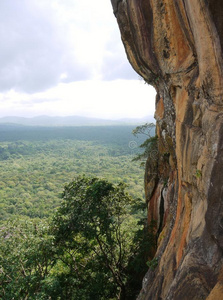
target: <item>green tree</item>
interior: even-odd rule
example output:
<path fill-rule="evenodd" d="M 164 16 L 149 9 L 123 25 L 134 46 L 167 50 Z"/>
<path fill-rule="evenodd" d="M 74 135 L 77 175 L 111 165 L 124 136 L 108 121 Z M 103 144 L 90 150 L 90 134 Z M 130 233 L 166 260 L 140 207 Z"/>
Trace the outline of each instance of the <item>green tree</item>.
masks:
<path fill-rule="evenodd" d="M 70 293 L 73 291 L 79 291 L 78 299 L 135 299 L 137 293 L 140 288 L 142 278 L 136 275 L 140 273 L 142 276 L 146 270 L 145 264 L 146 256 L 139 262 L 139 254 L 143 247 L 142 242 L 149 241 L 147 240 L 142 221 L 143 214 L 141 210 L 141 217 L 135 215 L 142 209 L 142 201 L 138 199 L 134 199 L 125 192 L 125 185 L 121 183 L 117 185 L 114 185 L 105 180 L 91 177 L 80 176 L 65 187 L 63 198 L 63 202 L 54 220 L 54 228 L 55 242 L 59 250 L 58 254 L 62 259 L 63 263 L 66 267 L 66 271 L 63 275 L 64 281 L 66 276 L 69 287 L 70 299 L 77 299 Z M 76 274 L 76 278 L 71 282 L 71 274 Z M 130 287 L 130 281 L 134 286 L 134 292 Z M 144 249 L 148 251 L 148 243 Z"/>
<path fill-rule="evenodd" d="M 145 165 L 145 161 L 149 158 L 148 157 L 152 159 L 156 159 L 158 154 L 158 147 L 157 142 L 158 144 L 158 138 L 155 134 L 155 124 L 151 123 L 146 123 L 143 125 L 137 126 L 132 132 L 134 136 L 144 135 L 147 137 L 146 139 L 139 147 L 143 149 L 143 152 L 137 155 L 133 158 L 133 161 L 142 161 L 141 165 L 143 166 Z"/>
<path fill-rule="evenodd" d="M 62 203 L 52 221 L 34 220 L 23 219 L 19 221 L 13 221 L 2 224 L 0 228 L 0 298 L 4 300 L 13 299 L 21 299 L 40 300 L 51 299 L 60 300 L 64 299 L 73 300 L 95 300 L 122 299 L 129 300 L 135 299 L 141 287 L 142 278 L 147 270 L 146 262 L 148 261 L 149 251 L 154 242 L 153 235 L 148 234 L 148 230 L 145 226 L 145 204 L 139 199 L 133 199 L 125 190 L 125 185 L 121 183 L 114 185 L 105 180 L 92 177 L 79 176 L 69 184 L 65 186 Z"/>
<path fill-rule="evenodd" d="M 0 228 L 0 299 L 6 300 L 11 299 L 42 299 L 38 296 L 40 291 L 44 286 L 44 281 L 47 277 L 54 264 L 53 252 L 53 240 L 52 236 L 48 235 L 48 226 L 46 222 L 32 222 L 24 219 L 19 221 L 13 221 L 9 222 Z"/>

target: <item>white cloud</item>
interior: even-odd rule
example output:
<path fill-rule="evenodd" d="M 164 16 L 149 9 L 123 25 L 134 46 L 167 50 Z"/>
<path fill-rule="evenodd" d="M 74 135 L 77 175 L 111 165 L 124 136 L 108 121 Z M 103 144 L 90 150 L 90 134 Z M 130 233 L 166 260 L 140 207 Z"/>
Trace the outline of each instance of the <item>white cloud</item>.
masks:
<path fill-rule="evenodd" d="M 0 90 L 6 91 L 12 88 L 30 93 L 38 91 L 44 90 L 57 84 L 62 81 L 70 82 L 79 80 L 98 79 L 103 78 L 103 72 L 106 68 L 103 61 L 106 54 L 105 50 L 107 43 L 111 43 L 111 38 L 115 36 L 113 31 L 117 31 L 116 21 L 112 13 L 111 5 L 108 1 L 102 0 L 94 1 L 90 0 L 80 1 L 42 0 L 22 0 L 18 1 L 10 0 L 0 2 L 0 16 L 1 20 L 0 29 L 0 38 L 1 42 L 0 55 Z M 121 60 L 127 61 L 124 55 L 124 49 L 119 54 Z M 61 74 L 67 74 L 66 78 L 61 78 Z M 112 68 L 109 62 L 107 67 Z"/>
<path fill-rule="evenodd" d="M 57 86 L 41 93 L 36 93 L 32 95 L 13 91 L 9 91 L 8 93 L 0 94 L 1 110 L 1 115 L 35 116 L 38 115 L 59 115 L 63 116 L 76 115 L 81 115 L 93 117 L 106 118 L 139 117 L 143 117 L 149 115 L 153 115 L 154 109 L 154 104 L 155 92 L 153 88 L 137 80 L 122 80 L 108 81 L 92 80 L 90 81 L 82 81 L 70 83 L 61 83 Z"/>
<path fill-rule="evenodd" d="M 152 89 L 138 82 L 138 76 L 133 70 L 127 60 L 116 21 L 112 11 L 112 7 L 109 0 L 26 0 L 5 0 L 0 2 L 0 38 L 1 42 L 0 53 L 0 116 L 10 115 L 31 116 L 40 114 L 57 115 L 67 115 L 78 114 L 108 118 L 108 117 L 137 116 L 149 114 L 154 110 L 154 99 L 148 99 Z M 151 97 L 154 98 L 154 91 Z"/>

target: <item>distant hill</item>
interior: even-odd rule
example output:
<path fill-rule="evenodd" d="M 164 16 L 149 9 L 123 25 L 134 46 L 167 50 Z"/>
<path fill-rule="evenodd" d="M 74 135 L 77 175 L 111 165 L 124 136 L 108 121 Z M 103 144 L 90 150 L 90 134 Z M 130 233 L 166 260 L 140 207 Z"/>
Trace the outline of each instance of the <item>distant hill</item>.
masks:
<path fill-rule="evenodd" d="M 154 118 L 151 116 L 146 117 L 142 119 L 133 119 L 129 118 L 117 120 L 108 120 L 78 116 L 69 116 L 63 117 L 57 116 L 53 117 L 47 116 L 39 116 L 30 118 L 11 116 L 7 116 L 9 117 L 4 117 L 0 118 L 0 124 L 15 124 L 27 126 L 83 126 L 102 126 L 117 125 L 121 125 L 142 124 L 148 122 L 155 122 Z"/>

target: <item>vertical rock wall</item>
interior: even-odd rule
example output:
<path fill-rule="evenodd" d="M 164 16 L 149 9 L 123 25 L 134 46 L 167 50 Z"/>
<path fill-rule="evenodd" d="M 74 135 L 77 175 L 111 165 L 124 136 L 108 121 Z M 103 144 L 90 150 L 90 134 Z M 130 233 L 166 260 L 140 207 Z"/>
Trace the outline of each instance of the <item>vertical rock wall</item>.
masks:
<path fill-rule="evenodd" d="M 149 270 L 145 277 L 142 290 L 138 299 L 201 300 L 199 299 L 218 300 L 223 299 L 223 145 L 223 70 L 222 66 L 223 28 L 223 5 L 222 0 L 112 0 L 113 9 L 119 25 L 122 40 L 129 60 L 133 67 L 144 79 L 148 83 L 154 86 L 157 92 L 156 103 L 156 112 L 158 143 L 159 152 L 156 165 L 148 159 L 146 169 L 145 181 L 146 197 L 149 209 L 148 216 L 149 220 L 155 219 L 158 242 L 156 256 L 158 260 L 158 265 L 155 270 Z"/>

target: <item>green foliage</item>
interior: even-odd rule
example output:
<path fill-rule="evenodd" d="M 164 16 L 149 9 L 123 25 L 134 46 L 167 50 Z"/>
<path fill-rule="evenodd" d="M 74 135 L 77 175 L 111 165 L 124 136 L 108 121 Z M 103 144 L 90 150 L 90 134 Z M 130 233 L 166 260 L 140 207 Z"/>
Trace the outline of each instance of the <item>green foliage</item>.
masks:
<path fill-rule="evenodd" d="M 149 268 L 154 271 L 158 264 L 158 258 L 156 257 L 154 258 L 146 263 Z"/>
<path fill-rule="evenodd" d="M 60 299 L 79 300 L 135 299 L 145 273 L 148 254 L 154 242 L 154 237 L 145 225 L 145 204 L 138 198 L 143 196 L 143 172 L 135 163 L 131 163 L 133 151 L 129 146 L 129 142 L 133 137 L 126 135 L 127 127 L 113 128 L 83 128 L 79 130 L 72 128 L 24 128 L 0 130 L 0 170 L 1 174 L 0 191 L 0 298 L 4 300 L 13 299 Z M 84 172 L 91 177 L 76 176 Z M 94 178 L 99 174 L 107 179 Z M 45 219 L 55 215 L 53 221 Z M 129 183 L 129 188 L 119 181 Z M 77 178 L 67 184 L 73 178 Z M 62 188 L 66 184 L 64 192 Z"/>
<path fill-rule="evenodd" d="M 163 182 L 163 186 L 165 189 L 168 185 L 168 182 L 169 178 L 167 177 L 168 178 L 164 178 Z"/>
<path fill-rule="evenodd" d="M 125 190 L 125 184 L 121 183 L 115 185 L 105 180 L 94 177 L 78 176 L 75 180 L 64 187 L 63 200 L 57 212 L 52 221 L 34 220 L 23 219 L 19 221 L 8 222 L 2 225 L 0 232 L 0 298 L 4 300 L 13 299 L 59 299 L 80 300 L 135 299 L 141 287 L 141 282 L 146 270 L 146 261 L 150 250 L 154 243 L 154 237 L 145 226 L 145 204 L 139 199 L 132 198 Z"/>
<path fill-rule="evenodd" d="M 141 134 L 148 136 L 149 138 L 154 135 L 155 125 L 156 124 L 150 123 L 146 123 L 143 125 L 137 126 L 132 132 L 133 135 L 136 136 L 140 135 Z"/>
<path fill-rule="evenodd" d="M 151 160 L 156 160 L 158 156 L 158 138 L 157 136 L 153 136 L 143 141 L 145 142 L 140 145 L 140 148 L 144 149 L 142 153 L 138 154 L 134 157 L 132 161 L 141 161 L 141 166 L 145 166 L 145 163 L 148 158 L 153 159 Z"/>
<path fill-rule="evenodd" d="M 143 166 L 145 165 L 145 161 L 149 158 L 148 157 L 151 159 L 156 159 L 158 154 L 158 147 L 157 142 L 158 144 L 158 138 L 155 134 L 155 124 L 151 123 L 146 123 L 146 124 L 139 126 L 138 126 L 132 131 L 133 135 L 137 136 L 140 135 L 145 135 L 148 137 L 147 138 L 139 147 L 144 150 L 143 151 L 142 153 L 138 154 L 134 157 L 132 161 L 141 161 L 141 166 Z"/>
<path fill-rule="evenodd" d="M 143 184 L 143 172 L 136 163 L 131 163 L 133 153 L 129 147 L 129 141 L 132 137 L 130 128 L 125 126 L 116 128 L 111 127 L 101 128 L 93 128 L 80 140 L 75 140 L 76 137 L 81 138 L 81 134 L 85 134 L 86 128 L 79 129 L 73 128 L 73 136 L 70 128 L 56 129 L 27 129 L 26 127 L 15 134 L 14 132 L 6 131 L 8 134 L 8 140 L 17 139 L 16 141 L 7 141 L 1 142 L 1 148 L 12 150 L 6 160 L 0 159 L 0 170 L 1 174 L 0 191 L 0 220 L 5 220 L 12 217 L 25 216 L 32 218 L 44 218 L 52 215 L 60 203 L 63 186 L 79 174 L 84 173 L 95 176 L 99 175 L 114 183 L 118 182 L 121 180 L 129 184 L 128 191 L 138 197 L 144 197 Z M 4 132 L 0 132 L 0 139 L 4 137 Z M 55 133 L 58 133 L 58 137 L 53 140 Z M 28 140 L 18 140 L 23 137 Z M 83 140 L 89 137 L 89 141 Z M 65 135 L 63 140 L 62 132 Z M 93 134 L 90 141 L 90 134 Z M 64 139 L 69 136 L 71 139 Z"/>
<path fill-rule="evenodd" d="M 125 192 L 125 186 L 121 183 L 117 185 L 113 185 L 106 180 L 83 176 L 78 178 L 65 187 L 62 204 L 54 220 L 54 233 L 56 237 L 56 241 L 64 255 L 63 261 L 67 266 L 71 266 L 75 260 L 75 267 L 78 271 L 82 279 L 81 284 L 86 287 L 81 291 L 85 291 L 84 299 L 133 299 L 140 288 L 142 276 L 136 277 L 133 281 L 132 275 L 137 273 L 135 269 L 143 266 L 133 263 L 140 249 L 141 242 L 145 239 L 142 233 L 143 227 L 139 220 L 133 216 L 137 212 L 136 207 L 140 207 L 142 201 L 138 199 L 134 199 Z M 80 282 L 76 281 L 72 286 L 68 286 L 73 290 L 80 290 Z M 135 290 L 127 289 L 130 280 L 135 282 Z M 73 254 L 72 258 L 65 255 L 68 248 Z M 103 286 L 103 295 L 99 296 L 101 286 Z M 70 276 L 72 268 L 66 276 Z M 95 295 L 92 294 L 96 288 Z M 89 291 L 89 283 L 91 287 Z"/>
<path fill-rule="evenodd" d="M 198 179 L 201 178 L 202 174 L 202 171 L 197 169 L 195 175 Z"/>
<path fill-rule="evenodd" d="M 43 284 L 45 278 L 54 264 L 54 260 L 52 258 L 53 250 L 53 239 L 48 233 L 48 226 L 46 222 L 32 222 L 25 220 L 16 220 L 18 221 L 9 222 L 0 228 L 0 298 L 4 300 L 13 299 L 37 299 L 36 296 L 39 290 L 41 284 Z"/>

